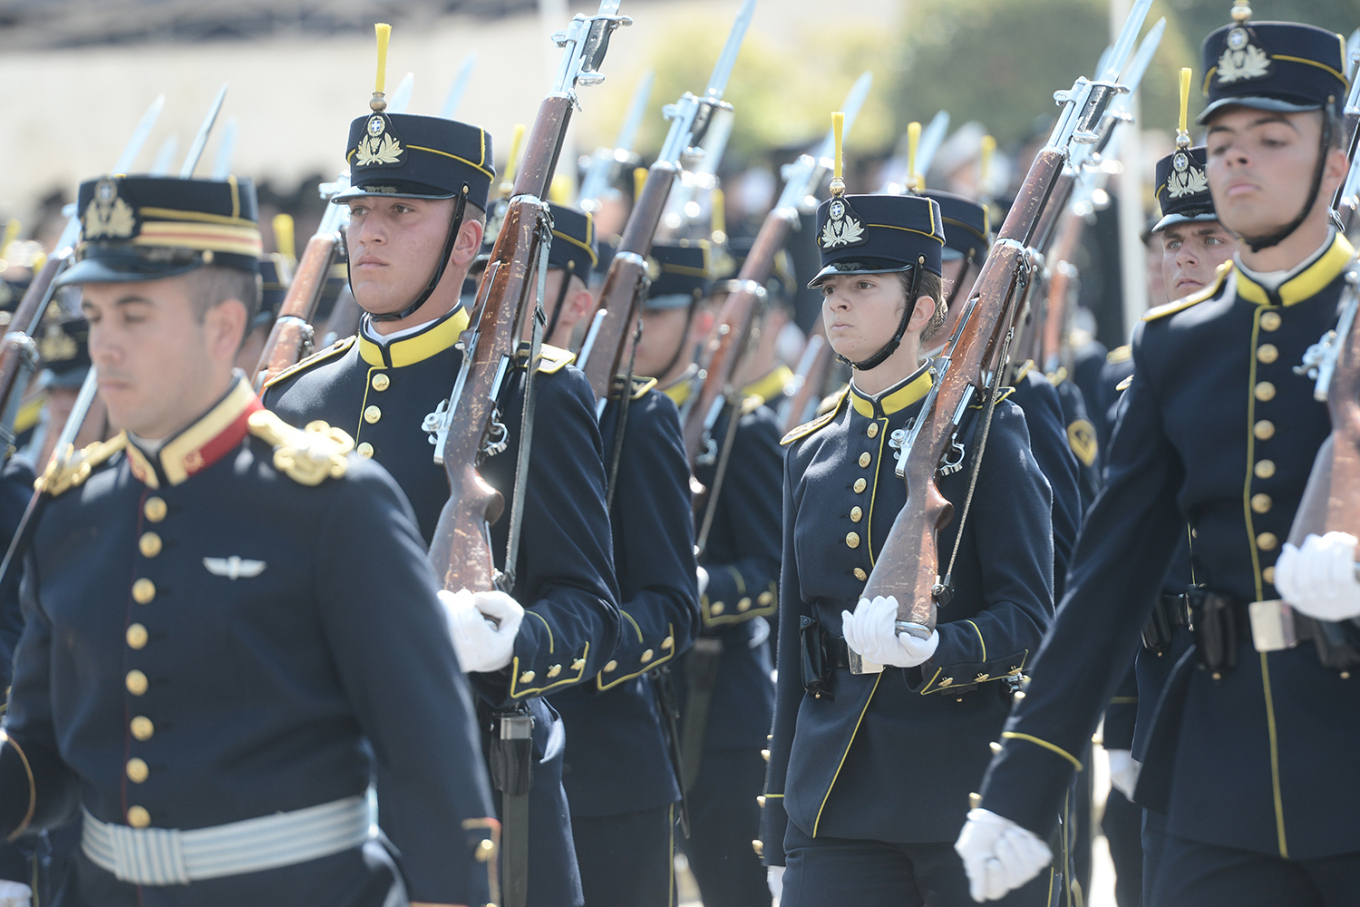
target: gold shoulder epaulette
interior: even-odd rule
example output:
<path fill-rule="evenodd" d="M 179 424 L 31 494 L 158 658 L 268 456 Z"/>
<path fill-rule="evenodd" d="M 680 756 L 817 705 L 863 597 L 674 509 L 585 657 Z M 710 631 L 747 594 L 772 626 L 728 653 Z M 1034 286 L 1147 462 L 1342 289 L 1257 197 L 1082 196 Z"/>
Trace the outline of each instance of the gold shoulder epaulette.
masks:
<path fill-rule="evenodd" d="M 786 446 L 798 440 L 814 433 L 832 421 L 848 398 L 849 388 L 848 383 L 835 397 L 833 404 L 828 410 L 819 413 L 816 418 L 791 430 L 781 440 L 781 446 Z"/>
<path fill-rule="evenodd" d="M 762 406 L 765 402 L 765 398 L 756 394 L 746 396 L 743 400 L 741 410 L 741 415 L 744 416 L 754 412 Z"/>
<path fill-rule="evenodd" d="M 302 372 L 345 352 L 356 342 L 357 335 L 353 335 L 337 341 L 330 346 L 303 359 L 296 364 L 284 370 L 263 385 L 261 391 L 269 388 L 285 379 Z"/>
<path fill-rule="evenodd" d="M 1212 281 L 1200 290 L 1187 296 L 1149 310 L 1143 315 L 1141 320 L 1148 322 L 1182 311 L 1211 298 L 1218 294 L 1228 274 L 1233 269 L 1233 263 L 1231 259 L 1219 266 Z"/>
<path fill-rule="evenodd" d="M 250 415 L 248 425 L 251 434 L 274 446 L 273 464 L 278 470 L 301 484 L 312 486 L 318 485 L 327 478 L 339 478 L 345 474 L 347 467 L 346 455 L 355 448 L 353 439 L 341 429 L 334 428 L 322 421 L 313 421 L 303 429 L 298 429 L 285 422 L 272 411 L 260 409 Z"/>
<path fill-rule="evenodd" d="M 1046 375 L 1047 379 L 1052 386 L 1056 387 L 1060 385 L 1068 379 L 1068 373 L 1065 366 L 1060 366 L 1057 370 Z"/>
<path fill-rule="evenodd" d="M 1035 368 L 1035 364 L 1033 360 L 1026 360 L 1016 374 L 1012 384 L 1017 385 Z"/>
<path fill-rule="evenodd" d="M 841 399 L 845 396 L 850 386 L 846 384 L 836 391 L 821 400 L 815 411 L 815 416 L 820 416 L 832 411 L 839 406 Z"/>
<path fill-rule="evenodd" d="M 541 344 L 537 369 L 540 374 L 554 374 L 575 361 L 575 354 L 567 350 L 545 344 Z"/>
<path fill-rule="evenodd" d="M 1016 392 L 1015 386 L 1006 386 L 1001 389 L 997 396 L 997 404 L 1007 399 Z M 985 396 L 983 401 L 969 405 L 969 409 L 980 410 L 984 408 L 986 404 Z"/>
<path fill-rule="evenodd" d="M 1132 352 L 1131 345 L 1125 344 L 1115 348 L 1107 353 L 1106 358 L 1107 363 L 1112 364 L 1117 364 L 1126 361 L 1131 358 Z"/>
<path fill-rule="evenodd" d="M 1129 375 L 1122 380 L 1116 385 L 1115 390 L 1121 392 L 1127 390 L 1131 384 L 1133 379 L 1133 375 Z"/>
<path fill-rule="evenodd" d="M 633 400 L 638 400 L 645 396 L 647 392 L 657 386 L 657 379 L 639 376 L 633 376 L 632 397 Z"/>
<path fill-rule="evenodd" d="M 41 477 L 36 480 L 34 486 L 37 491 L 47 493 L 55 497 L 74 487 L 78 486 L 88 479 L 95 467 L 106 461 L 126 446 L 127 436 L 121 432 L 112 439 L 92 444 L 73 454 L 63 463 L 53 460 Z"/>

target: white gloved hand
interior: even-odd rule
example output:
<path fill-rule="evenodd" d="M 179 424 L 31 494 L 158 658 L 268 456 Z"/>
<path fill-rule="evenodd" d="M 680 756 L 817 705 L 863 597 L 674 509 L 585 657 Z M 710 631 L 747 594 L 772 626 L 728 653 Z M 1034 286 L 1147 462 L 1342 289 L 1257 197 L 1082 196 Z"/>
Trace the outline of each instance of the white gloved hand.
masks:
<path fill-rule="evenodd" d="M 465 673 L 492 672 L 508 666 L 511 662 L 515 639 L 523 617 L 523 608 L 512 597 L 500 592 L 472 592 L 460 590 L 456 593 L 441 591 L 438 596 L 444 606 L 450 633 L 459 662 Z"/>
<path fill-rule="evenodd" d="M 14 881 L 0 880 L 0 907 L 31 907 L 31 889 L 29 885 Z"/>
<path fill-rule="evenodd" d="M 703 596 L 708 585 L 709 579 L 709 572 L 703 567 L 699 565 L 696 569 L 699 596 Z"/>
<path fill-rule="evenodd" d="M 1356 575 L 1356 537 L 1345 532 L 1331 531 L 1322 536 L 1309 534 L 1300 548 L 1286 542 L 1275 566 L 1275 585 L 1286 601 L 1301 613 L 1320 620 L 1337 621 L 1360 616 L 1360 581 Z"/>
<path fill-rule="evenodd" d="M 1143 764 L 1132 758 L 1130 750 L 1122 749 L 1112 749 L 1107 751 L 1109 763 L 1111 783 L 1117 789 L 1128 799 L 1132 801 L 1141 769 Z"/>
<path fill-rule="evenodd" d="M 767 884 L 771 893 L 774 905 L 779 905 L 782 897 L 783 883 L 783 878 L 786 867 L 780 866 L 769 866 L 767 869 Z"/>
<path fill-rule="evenodd" d="M 894 625 L 897 617 L 898 605 L 894 596 L 860 599 L 854 612 L 842 611 L 842 630 L 849 648 L 869 662 L 900 667 L 915 667 L 927 661 L 935 653 L 940 641 L 938 631 L 933 631 L 929 639 L 923 640 L 906 633 L 899 635 L 895 633 Z"/>
<path fill-rule="evenodd" d="M 1010 820 L 984 809 L 971 809 L 967 815 L 968 819 L 954 847 L 962 859 L 970 882 L 970 893 L 975 901 L 997 900 L 1031 880 L 1053 860 L 1050 848 L 1038 836 Z"/>

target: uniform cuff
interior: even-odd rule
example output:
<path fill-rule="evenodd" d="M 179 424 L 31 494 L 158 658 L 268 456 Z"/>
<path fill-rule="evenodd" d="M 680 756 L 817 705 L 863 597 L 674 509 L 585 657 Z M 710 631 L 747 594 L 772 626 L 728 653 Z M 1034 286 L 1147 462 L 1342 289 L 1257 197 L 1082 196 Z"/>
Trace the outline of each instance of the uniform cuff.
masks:
<path fill-rule="evenodd" d="M 1035 736 L 1015 731 L 1003 732 L 1001 751 L 994 758 L 984 778 L 980 806 L 1013 821 L 1038 835 L 1041 839 L 1048 840 L 1056 828 L 1064 798 L 1080 765 L 1076 756 L 1059 746 Z"/>

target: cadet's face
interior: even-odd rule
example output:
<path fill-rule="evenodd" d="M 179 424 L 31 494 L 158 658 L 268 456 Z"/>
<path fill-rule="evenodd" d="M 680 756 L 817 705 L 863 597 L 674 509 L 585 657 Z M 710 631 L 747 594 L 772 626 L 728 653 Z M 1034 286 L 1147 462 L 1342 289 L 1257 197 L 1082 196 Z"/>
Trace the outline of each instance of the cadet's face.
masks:
<path fill-rule="evenodd" d="M 1161 234 L 1154 234 L 1148 237 L 1145 247 L 1145 272 L 1150 306 L 1159 306 L 1170 300 L 1163 268 L 1164 249 Z"/>
<path fill-rule="evenodd" d="M 681 306 L 676 308 L 653 311 L 645 311 L 641 314 L 642 334 L 637 346 L 634 368 L 635 374 L 652 377 L 664 378 L 661 372 L 668 365 L 687 334 L 688 308 Z M 689 364 L 682 360 L 681 365 Z"/>
<path fill-rule="evenodd" d="M 374 313 L 400 312 L 423 291 L 433 274 L 445 243 L 453 212 L 454 201 L 395 198 L 363 198 L 350 202 L 350 221 L 347 231 L 350 280 L 356 300 L 364 310 Z M 455 278 L 454 287 L 461 289 L 462 274 L 450 274 L 456 268 L 448 268 L 440 286 Z M 457 246 L 462 246 L 470 225 L 465 221 Z M 481 239 L 479 230 L 476 243 Z"/>
<path fill-rule="evenodd" d="M 1210 283 L 1219 265 L 1232 258 L 1236 245 L 1235 239 L 1216 221 L 1175 224 L 1166 228 L 1162 234 L 1163 251 L 1162 270 L 1167 296 L 1171 299 L 1177 299 L 1196 292 Z"/>
<path fill-rule="evenodd" d="M 1307 197 L 1316 166 L 1322 123 L 1321 115 L 1314 111 L 1284 114 L 1241 107 L 1230 107 L 1213 115 L 1207 138 L 1207 173 L 1217 215 L 1228 229 L 1245 236 L 1266 236 L 1293 220 Z M 1325 205 L 1333 197 L 1325 182 L 1316 203 Z"/>
<path fill-rule="evenodd" d="M 90 284 L 84 286 L 81 308 L 89 323 L 89 351 L 98 374 L 98 386 L 113 425 L 149 439 L 161 439 L 184 427 L 205 411 L 226 389 L 246 312 L 242 304 L 231 301 L 212 307 L 200 321 L 190 300 L 188 283 L 180 277 L 147 282 Z"/>
<path fill-rule="evenodd" d="M 853 361 L 862 361 L 878 351 L 894 335 L 902 315 L 906 297 L 898 273 L 837 275 L 829 278 L 819 287 L 823 293 L 823 319 L 829 343 L 837 354 Z"/>

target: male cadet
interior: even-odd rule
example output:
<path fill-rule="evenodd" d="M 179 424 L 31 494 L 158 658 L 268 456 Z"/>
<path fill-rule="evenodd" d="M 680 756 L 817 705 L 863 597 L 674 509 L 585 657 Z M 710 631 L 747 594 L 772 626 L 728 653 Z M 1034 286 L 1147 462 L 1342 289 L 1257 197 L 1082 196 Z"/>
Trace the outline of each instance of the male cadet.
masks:
<path fill-rule="evenodd" d="M 700 561 L 703 630 L 680 675 L 684 700 L 681 761 L 685 771 L 691 835 L 684 846 L 707 907 L 743 907 L 770 901 L 763 868 L 751 848 L 760 828 L 757 798 L 763 789 L 765 762 L 762 756 L 773 715 L 772 665 L 768 647 L 769 623 L 753 618 L 774 615 L 781 550 L 782 461 L 776 415 L 756 398 L 743 404 L 718 498 L 698 508 L 700 527 L 706 505 L 715 509 Z M 716 316 L 706 297 L 713 273 L 706 241 L 653 245 L 660 272 L 652 284 L 642 317 L 643 329 L 634 372 L 658 378 L 659 388 L 683 408 L 690 395 L 694 349 L 711 330 Z M 720 414 L 713 438 L 719 450 L 699 458 L 695 478 L 706 488 L 713 488 L 724 427 L 729 424 L 730 410 Z"/>
<path fill-rule="evenodd" d="M 592 681 L 563 690 L 552 697 L 568 729 L 563 774 L 587 907 L 667 907 L 674 902 L 673 862 L 676 804 L 682 797 L 670 747 L 669 680 L 646 673 L 669 665 L 690 647 L 700 623 L 688 468 L 677 409 L 669 398 L 654 389 L 654 379 L 635 379 L 625 399 L 622 384 L 605 405 L 599 423 L 611 488 L 610 517 L 623 630 L 612 658 Z M 591 215 L 554 204 L 546 316 L 556 338 L 569 338 L 593 301 L 583 282 L 596 263 L 595 240 Z M 659 704 L 656 683 L 661 683 L 666 697 Z M 611 356 L 613 351 L 595 350 L 596 355 Z"/>
<path fill-rule="evenodd" d="M 111 418 L 126 431 L 44 474 L 45 507 L 27 558 L 22 596 L 25 620 L 0 750 L 0 834 L 11 838 L 77 817 L 82 825 L 80 850 L 58 903 L 99 905 L 300 904 L 482 903 L 488 895 L 487 868 L 472 856 L 493 821 L 471 703 L 409 506 L 385 470 L 350 456 L 351 439 L 323 424 L 295 430 L 264 410 L 233 362 L 258 300 L 256 202 L 249 182 L 106 176 L 79 187 L 82 242 L 61 284 L 82 286 L 92 356 Z M 365 791 L 375 778 L 384 839 L 371 837 Z M 365 556 L 378 557 L 382 569 L 358 569 Z"/>
<path fill-rule="evenodd" d="M 437 117 L 375 113 L 354 120 L 347 149 L 353 187 L 333 200 L 351 208 L 346 236 L 351 287 L 364 313 L 358 333 L 283 373 L 266 388 L 265 403 L 286 420 L 302 425 L 319 418 L 354 432 L 358 453 L 386 465 L 411 502 L 427 546 L 450 491 L 444 467 L 433 462 L 434 448 L 422 423 L 451 393 L 463 359 L 458 340 L 470 321 L 458 298 L 464 276 L 480 247 L 493 162 L 489 136 L 480 128 Z M 592 682 L 611 658 L 619 630 L 599 434 L 589 385 L 564 352 L 546 347 L 535 377 L 534 445 L 523 490 L 523 527 L 513 589 L 458 597 L 459 607 L 451 612 L 460 662 L 471 674 L 487 749 L 500 735 L 501 716 L 533 716 L 533 786 L 528 796 L 528 828 L 506 828 L 507 848 L 527 839 L 530 905 L 580 904 L 582 895 L 561 774 L 563 729 L 556 711 L 539 695 L 578 682 Z M 479 467 L 482 477 L 505 497 L 507 515 L 513 508 L 527 369 L 516 366 L 497 405 L 508 434 Z M 508 518 L 489 527 L 497 568 L 505 570 Z"/>
<path fill-rule="evenodd" d="M 792 259 L 786 249 L 781 249 L 775 256 L 770 276 L 765 285 L 766 295 L 755 314 L 748 350 L 739 368 L 737 378 L 743 385 L 742 396 L 757 397 L 776 414 L 782 425 L 791 401 L 795 375 L 788 363 L 798 361 L 804 339 L 794 320 L 792 292 L 796 285 Z M 720 311 L 724 301 L 739 283 L 736 279 L 754 243 L 754 236 L 731 238 L 723 271 L 726 277 L 715 285 L 710 295 L 713 307 Z"/>
<path fill-rule="evenodd" d="M 1207 177 L 1221 224 L 1242 238 L 1234 263 L 1203 291 L 1150 312 L 1133 337 L 1134 373 L 1110 452 L 1106 487 L 1091 513 L 1076 555 L 1067 597 L 1042 651 L 1026 699 L 1018 705 L 957 847 L 973 881 L 974 897 L 995 897 L 1034 874 L 1046 859 L 1042 840 L 1078 753 L 1134 650 L 1179 540 L 1190 522 L 1197 589 L 1190 599 L 1196 647 L 1176 665 L 1165 688 L 1138 788 L 1140 800 L 1168 810 L 1165 848 L 1150 900 L 1159 905 L 1335 905 L 1360 903 L 1360 782 L 1347 770 L 1360 743 L 1360 691 L 1349 678 L 1356 666 L 1334 657 L 1354 653 L 1354 627 L 1322 623 L 1360 614 L 1360 585 L 1353 576 L 1354 539 L 1325 537 L 1347 569 L 1316 563 L 1313 537 L 1296 557 L 1279 557 L 1319 446 L 1332 430 L 1325 406 L 1313 399 L 1313 380 L 1294 371 L 1307 348 L 1336 325 L 1338 300 L 1354 250 L 1330 225 L 1328 203 L 1347 169 L 1337 119 L 1345 93 L 1343 43 L 1335 33 L 1294 23 L 1249 23 L 1245 4 L 1237 5 L 1234 24 L 1211 33 L 1203 47 L 1209 104 L 1199 121 L 1208 125 Z M 1300 642 L 1295 648 L 1257 652 L 1251 626 L 1279 606 L 1249 607 L 1282 598 L 1293 604 Z M 1349 643 L 1339 649 L 1316 644 L 1334 632 Z M 1317 585 L 1305 595 L 1297 591 L 1301 575 Z"/>

